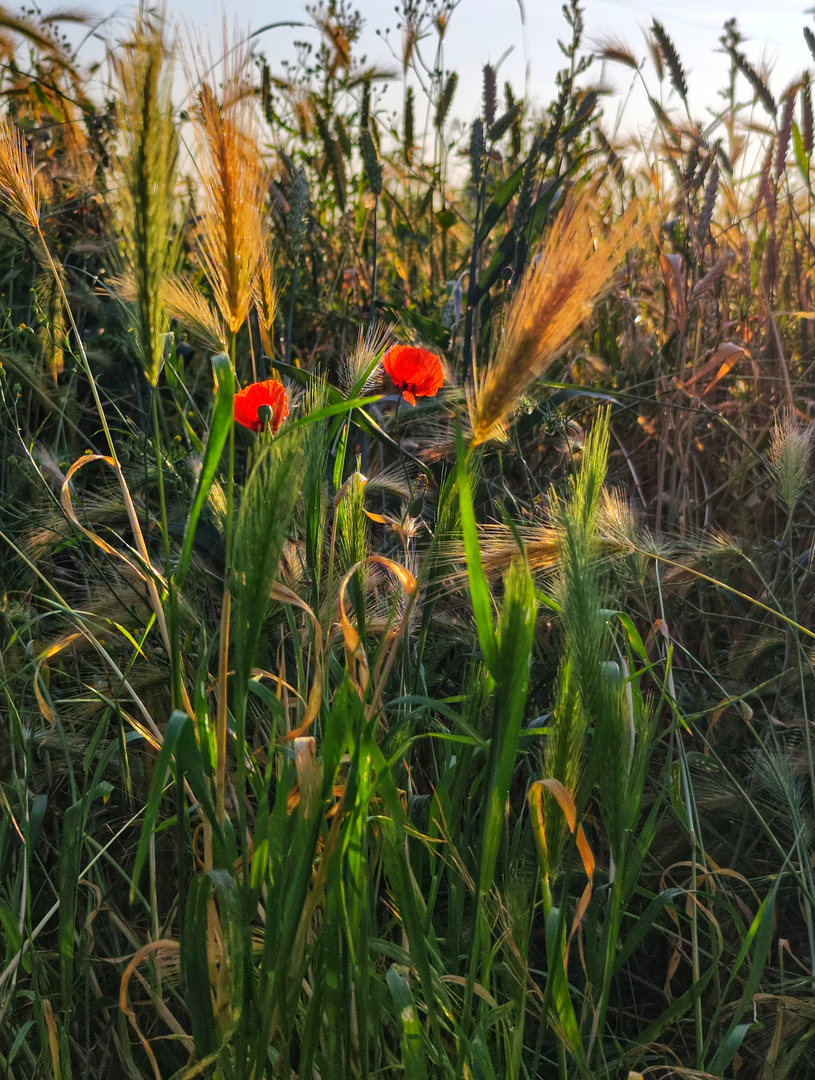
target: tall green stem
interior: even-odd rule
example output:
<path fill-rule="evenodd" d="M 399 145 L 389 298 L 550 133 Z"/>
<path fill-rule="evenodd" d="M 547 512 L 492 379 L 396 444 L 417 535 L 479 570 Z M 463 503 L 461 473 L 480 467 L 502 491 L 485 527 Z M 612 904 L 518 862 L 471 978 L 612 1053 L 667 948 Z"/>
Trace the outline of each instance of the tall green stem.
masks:
<path fill-rule="evenodd" d="M 372 268 L 371 291 L 370 324 L 371 331 L 373 331 L 376 319 L 376 301 L 377 279 L 377 246 L 378 242 L 377 227 L 378 196 L 375 196 L 373 211 L 373 245 Z"/>
<path fill-rule="evenodd" d="M 227 744 L 228 681 L 231 602 L 231 581 L 233 532 L 235 444 L 234 423 L 229 428 L 229 448 L 226 501 L 224 581 L 219 644 L 219 662 L 216 733 L 216 817 L 220 826 L 224 825 Z M 235 366 L 236 336 L 233 332 L 230 345 L 230 358 L 233 371 Z M 242 755 L 242 745 L 239 737 L 237 758 L 240 766 Z"/>

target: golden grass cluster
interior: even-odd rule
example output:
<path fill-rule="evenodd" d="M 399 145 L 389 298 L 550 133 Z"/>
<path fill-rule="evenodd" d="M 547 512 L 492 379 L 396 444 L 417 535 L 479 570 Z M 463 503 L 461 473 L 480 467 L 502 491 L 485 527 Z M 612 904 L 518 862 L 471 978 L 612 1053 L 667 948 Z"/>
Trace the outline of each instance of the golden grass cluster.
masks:
<path fill-rule="evenodd" d="M 261 250 L 253 291 L 253 297 L 258 319 L 258 324 L 263 350 L 267 356 L 272 357 L 274 352 L 274 346 L 272 337 L 277 306 L 277 299 L 274 278 L 274 264 L 272 250 L 267 242 Z"/>
<path fill-rule="evenodd" d="M 12 212 L 24 220 L 34 229 L 39 231 L 39 199 L 33 167 L 28 157 L 23 137 L 18 128 L 4 117 L 0 122 L 0 196 Z"/>
<path fill-rule="evenodd" d="M 169 314 L 184 325 L 192 341 L 215 353 L 228 352 L 226 329 L 218 313 L 214 309 L 204 294 L 187 279 L 178 274 L 173 274 L 162 283 L 161 298 Z"/>
<path fill-rule="evenodd" d="M 220 101 L 206 78 L 201 80 L 193 112 L 197 153 L 196 162 L 200 176 L 201 207 L 199 245 L 203 268 L 212 289 L 215 301 L 231 334 L 236 334 L 246 320 L 253 302 L 256 273 L 263 256 L 266 242 L 265 202 L 265 175 L 255 130 L 255 96 L 244 75 L 247 58 L 244 48 L 226 48 Z"/>
<path fill-rule="evenodd" d="M 635 204 L 610 226 L 605 227 L 594 187 L 590 187 L 577 194 L 570 195 L 519 288 L 498 352 L 483 374 L 476 373 L 473 390 L 468 401 L 474 446 L 502 435 L 504 423 L 515 408 L 521 395 L 534 380 L 541 378 L 560 355 L 589 312 L 589 306 L 610 287 L 616 269 L 625 251 L 638 242 L 645 228 Z"/>

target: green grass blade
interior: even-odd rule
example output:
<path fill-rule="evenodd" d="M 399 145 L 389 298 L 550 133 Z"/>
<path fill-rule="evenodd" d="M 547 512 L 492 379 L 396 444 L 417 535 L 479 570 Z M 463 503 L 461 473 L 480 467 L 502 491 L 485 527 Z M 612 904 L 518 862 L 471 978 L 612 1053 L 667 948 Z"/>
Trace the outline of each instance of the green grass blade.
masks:
<path fill-rule="evenodd" d="M 481 558 L 480 545 L 470 484 L 467 468 L 467 453 L 460 428 L 456 432 L 457 475 L 462 534 L 466 558 L 471 601 L 479 642 L 486 666 L 494 677 L 498 659 L 493 622 L 493 605 Z"/>
<path fill-rule="evenodd" d="M 393 1001 L 396 1019 L 400 1029 L 400 1044 L 405 1080 L 427 1080 L 426 1053 L 423 1037 L 423 1030 L 419 1018 L 414 998 L 406 974 L 392 966 L 386 974 L 386 982 Z"/>
<path fill-rule="evenodd" d="M 213 357 L 212 363 L 216 386 L 216 402 L 195 495 L 186 526 L 180 559 L 175 577 L 178 588 L 182 586 L 189 569 L 198 521 L 218 468 L 233 420 L 235 386 L 234 373 L 230 359 L 225 353 Z"/>
<path fill-rule="evenodd" d="M 709 1065 L 709 1071 L 716 1076 L 723 1076 L 725 1071 L 730 1065 L 752 1024 L 742 1025 L 740 1020 L 751 1006 L 760 984 L 768 958 L 773 935 L 775 898 L 780 880 L 780 876 L 762 903 L 745 937 L 730 973 L 727 985 L 721 996 L 721 1001 L 726 1000 L 726 994 L 752 945 L 753 957 L 741 996 L 726 1034 Z"/>

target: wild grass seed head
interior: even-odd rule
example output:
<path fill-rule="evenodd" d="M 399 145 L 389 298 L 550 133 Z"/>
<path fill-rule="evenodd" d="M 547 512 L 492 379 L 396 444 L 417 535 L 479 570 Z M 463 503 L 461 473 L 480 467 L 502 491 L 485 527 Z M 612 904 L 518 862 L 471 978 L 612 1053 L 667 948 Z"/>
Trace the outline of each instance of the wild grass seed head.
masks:
<path fill-rule="evenodd" d="M 163 361 L 164 337 L 169 328 L 169 314 L 161 298 L 163 282 L 176 268 L 179 242 L 174 238 L 178 152 L 178 141 L 172 102 L 173 46 L 167 43 L 162 14 L 152 18 L 138 15 L 133 37 L 113 68 L 118 85 L 117 116 L 121 146 L 114 160 L 115 219 L 123 274 L 130 278 L 129 300 L 133 308 L 139 357 L 149 384 L 156 386 Z"/>
<path fill-rule="evenodd" d="M 13 122 L 3 117 L 0 121 L 0 197 L 12 212 L 29 224 L 34 230 L 39 231 L 39 198 L 33 165 L 28 155 L 22 133 Z"/>
<path fill-rule="evenodd" d="M 496 437 L 530 384 L 543 376 L 562 352 L 587 315 L 589 305 L 609 288 L 620 258 L 642 235 L 643 223 L 637 220 L 637 207 L 632 207 L 605 231 L 601 231 L 596 189 L 589 188 L 567 199 L 540 251 L 521 284 L 495 357 L 482 375 L 477 373 L 468 404 L 474 446 Z"/>
<path fill-rule="evenodd" d="M 808 466 L 813 440 L 813 429 L 811 425 L 800 422 L 793 412 L 785 410 L 780 420 L 776 421 L 773 429 L 769 454 L 771 478 L 775 481 L 778 494 L 782 502 L 791 510 L 798 504 L 805 494 L 808 484 Z"/>

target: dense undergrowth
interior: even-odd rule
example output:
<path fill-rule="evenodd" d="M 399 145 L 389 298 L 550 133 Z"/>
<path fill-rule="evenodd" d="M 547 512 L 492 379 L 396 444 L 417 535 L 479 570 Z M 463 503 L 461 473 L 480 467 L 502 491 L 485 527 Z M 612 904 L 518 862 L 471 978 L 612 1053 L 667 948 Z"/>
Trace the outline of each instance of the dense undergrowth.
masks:
<path fill-rule="evenodd" d="M 323 37 L 276 73 L 243 34 L 229 36 L 218 61 L 173 38 L 159 16 L 143 16 L 109 57 L 109 98 L 103 104 L 49 20 L 3 15 L 0 152 L 2 303 L 0 469 L 0 1071 L 5 1078 L 549 1078 L 719 1077 L 802 1080 L 815 1074 L 815 755 L 811 740 L 815 643 L 812 582 L 813 120 L 809 71 L 782 89 L 751 64 L 734 21 L 722 33 L 732 72 L 716 114 L 701 122 L 689 113 L 685 71 L 665 28 L 652 23 L 647 63 L 616 39 L 587 45 L 578 0 L 565 7 L 564 61 L 550 105 L 532 104 L 485 66 L 482 114 L 468 117 L 443 58 L 457 4 L 404 0 L 401 115 L 389 114 L 381 73 L 358 61 L 359 19 L 345 2 L 312 11 Z M 601 64 L 620 64 L 645 86 L 655 119 L 648 141 L 624 145 L 604 124 Z M 187 58 L 185 100 L 175 61 Z"/>

